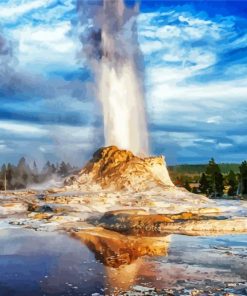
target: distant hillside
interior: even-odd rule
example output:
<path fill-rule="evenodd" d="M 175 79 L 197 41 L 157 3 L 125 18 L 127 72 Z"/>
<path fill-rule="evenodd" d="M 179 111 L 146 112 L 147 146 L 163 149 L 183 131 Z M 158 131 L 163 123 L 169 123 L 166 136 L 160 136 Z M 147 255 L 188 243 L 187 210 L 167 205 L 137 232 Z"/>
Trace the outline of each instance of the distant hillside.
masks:
<path fill-rule="evenodd" d="M 170 166 L 168 167 L 169 171 L 179 174 L 200 174 L 206 171 L 207 164 L 197 164 L 193 165 L 189 164 L 182 164 L 184 165 L 180 165 Z M 234 163 L 223 163 L 219 165 L 222 173 L 225 174 L 229 173 L 230 170 L 234 171 L 235 173 L 239 173 L 239 168 L 240 164 Z"/>

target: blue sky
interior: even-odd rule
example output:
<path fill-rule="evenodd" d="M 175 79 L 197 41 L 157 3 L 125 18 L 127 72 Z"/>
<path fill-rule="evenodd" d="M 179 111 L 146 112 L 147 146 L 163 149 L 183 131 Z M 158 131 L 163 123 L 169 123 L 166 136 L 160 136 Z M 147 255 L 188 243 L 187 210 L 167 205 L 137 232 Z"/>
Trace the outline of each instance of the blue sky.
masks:
<path fill-rule="evenodd" d="M 204 163 L 212 156 L 219 162 L 240 162 L 247 158 L 247 5 L 245 1 L 153 1 L 142 1 L 140 14 L 138 18 L 138 36 L 145 63 L 145 80 L 147 115 L 148 121 L 152 154 L 165 154 L 168 163 Z M 15 162 L 23 155 L 31 160 L 36 159 L 41 163 L 48 159 L 57 161 L 64 159 L 80 165 L 88 158 L 95 149 L 104 144 L 100 105 L 90 95 L 93 82 L 86 68 L 79 37 L 82 29 L 78 26 L 75 0 L 0 0 L 0 163 L 11 161 Z"/>

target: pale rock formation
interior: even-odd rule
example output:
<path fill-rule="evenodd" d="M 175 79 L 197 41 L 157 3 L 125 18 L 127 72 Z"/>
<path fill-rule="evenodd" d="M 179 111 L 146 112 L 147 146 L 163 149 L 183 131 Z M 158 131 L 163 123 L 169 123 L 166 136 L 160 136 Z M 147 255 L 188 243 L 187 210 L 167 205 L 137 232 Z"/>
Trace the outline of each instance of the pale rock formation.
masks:
<path fill-rule="evenodd" d="M 75 187 L 83 188 L 93 184 L 99 186 L 103 189 L 107 189 L 119 191 L 123 190 L 136 191 L 146 191 L 155 188 L 164 189 L 173 188 L 175 187 L 170 178 L 167 170 L 165 160 L 163 156 L 155 157 L 138 157 L 128 150 L 121 150 L 114 146 L 110 146 L 99 149 L 95 152 L 92 159 L 90 160 L 77 176 L 73 176 L 65 180 L 65 185 Z"/>

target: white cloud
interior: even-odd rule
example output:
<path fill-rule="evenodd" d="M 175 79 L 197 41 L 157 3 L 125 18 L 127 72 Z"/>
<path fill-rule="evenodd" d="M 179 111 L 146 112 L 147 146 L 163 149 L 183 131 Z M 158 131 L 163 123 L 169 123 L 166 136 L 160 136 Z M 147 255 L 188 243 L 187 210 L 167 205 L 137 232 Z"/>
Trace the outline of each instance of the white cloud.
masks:
<path fill-rule="evenodd" d="M 6 121 L 0 121 L 0 130 L 7 132 L 10 134 L 27 135 L 32 135 L 33 137 L 38 136 L 42 136 L 47 135 L 47 132 L 43 127 L 36 125 L 25 124 L 16 122 Z"/>
<path fill-rule="evenodd" d="M 37 26 L 33 26 L 27 25 L 19 27 L 12 31 L 12 35 L 15 40 L 18 40 L 19 46 L 18 55 L 19 67 L 27 67 L 35 65 L 34 70 L 45 71 L 43 70 L 55 67 L 61 68 L 70 67 L 76 67 L 76 54 L 79 48 L 79 40 L 69 35 L 71 28 L 70 22 L 65 21 L 51 27 L 47 25 Z"/>
<path fill-rule="evenodd" d="M 52 0 L 30 0 L 28 1 L 13 1 L 12 5 L 8 3 L 6 4 L 0 4 L 0 18 L 5 19 L 14 19 L 21 16 L 22 15 L 29 12 L 30 11 L 46 6 L 54 1 Z"/>
<path fill-rule="evenodd" d="M 154 41 L 150 42 L 147 42 L 141 46 L 142 52 L 145 54 L 149 54 L 154 52 L 155 51 L 161 50 L 163 48 L 163 44 L 159 41 Z"/>
<path fill-rule="evenodd" d="M 164 17 L 162 13 L 146 14 L 139 19 L 140 42 L 146 62 L 146 80 L 148 115 L 149 120 L 158 130 L 152 134 L 152 138 L 161 146 L 170 145 L 178 150 L 178 155 L 182 155 L 190 158 L 206 156 L 216 156 L 218 151 L 229 149 L 235 145 L 247 145 L 247 135 L 230 136 L 234 133 L 242 132 L 247 119 L 246 111 L 247 107 L 246 99 L 247 89 L 247 74 L 245 62 L 237 63 L 232 56 L 231 64 L 227 67 L 229 60 L 228 52 L 243 47 L 247 35 L 236 31 L 236 18 L 226 17 L 219 17 L 212 19 L 184 11 L 177 12 L 172 11 Z M 224 158 L 233 157 L 228 155 Z M 242 157 L 239 152 L 238 157 Z M 218 156 L 223 159 L 223 155 Z"/>
<path fill-rule="evenodd" d="M 191 26 L 198 25 L 196 26 L 205 25 L 211 25 L 214 23 L 210 20 L 205 20 L 197 18 L 192 18 L 186 17 L 182 15 L 178 17 L 179 21 L 184 22 L 185 22 L 189 25 Z"/>
<path fill-rule="evenodd" d="M 69 13 L 73 9 L 75 4 L 70 0 L 63 1 L 63 4 L 58 3 L 49 7 L 50 4 L 55 4 L 56 0 L 50 0 L 20 1 L 16 0 L 4 4 L 0 4 L 0 19 L 3 19 L 4 34 L 9 37 L 7 38 L 13 41 L 13 45 L 16 61 L 17 59 L 19 69 L 24 71 L 32 69 L 32 72 L 44 73 L 50 71 L 63 69 L 63 71 L 75 69 L 78 61 L 76 56 L 81 48 L 80 40 L 77 35 L 73 34 L 73 28 L 69 19 L 63 17 L 64 14 Z M 22 16 L 27 12 L 32 12 L 28 15 Z M 12 22 L 11 26 L 4 25 Z"/>
<path fill-rule="evenodd" d="M 233 135 L 228 137 L 237 145 L 247 145 L 247 139 L 246 135 Z M 246 151 L 243 152 L 246 153 Z"/>
<path fill-rule="evenodd" d="M 183 148 L 188 147 L 195 146 L 198 145 L 194 142 L 197 140 L 197 136 L 196 134 L 183 132 L 182 133 L 174 132 L 169 132 L 168 134 L 170 138 L 175 140 L 178 144 L 179 146 Z"/>
<path fill-rule="evenodd" d="M 228 124 L 233 120 L 235 124 L 245 122 L 246 116 L 243 106 L 246 106 L 247 82 L 247 78 L 238 79 L 231 81 L 224 81 L 218 80 L 205 83 L 187 83 L 186 80 L 191 77 L 192 69 L 186 67 L 180 68 L 165 66 L 151 66 L 146 70 L 147 84 L 147 103 L 149 111 L 149 118 L 152 122 L 163 123 L 173 122 L 175 117 L 179 116 L 181 122 L 187 126 L 196 121 L 199 123 L 206 122 L 212 124 Z"/>
<path fill-rule="evenodd" d="M 211 116 L 213 117 L 209 117 L 207 120 L 207 124 L 208 123 L 220 124 L 221 123 L 223 119 L 222 116 Z"/>
<path fill-rule="evenodd" d="M 219 143 L 218 142 L 217 147 L 221 149 L 232 147 L 234 145 L 231 143 Z"/>
<path fill-rule="evenodd" d="M 0 152 L 3 153 L 9 152 L 13 150 L 14 149 L 12 149 L 5 144 L 0 144 Z"/>
<path fill-rule="evenodd" d="M 39 147 L 39 150 L 44 153 L 47 152 L 47 148 L 42 145 L 42 146 Z"/>
<path fill-rule="evenodd" d="M 162 145 L 166 146 L 167 141 L 176 145 L 180 151 L 186 151 L 186 155 L 196 155 L 196 147 L 205 145 L 205 150 L 210 146 L 217 150 L 229 148 L 232 144 L 223 139 L 216 140 L 218 135 L 224 138 L 227 134 L 227 128 L 243 124 L 247 118 L 246 112 L 247 76 L 246 66 L 237 64 L 222 70 L 223 74 L 234 78 L 227 81 L 213 70 L 216 65 L 221 69 L 222 56 L 228 55 L 228 51 L 245 46 L 247 35 L 243 32 L 239 38 L 235 18 L 217 17 L 213 19 L 200 13 L 185 11 L 181 6 L 179 10 L 140 14 L 138 23 L 139 33 L 139 40 L 146 62 L 146 76 L 147 98 L 149 121 L 162 127 L 168 126 L 171 132 L 154 133 L 155 140 L 163 141 Z M 19 61 L 19 70 L 30 71 L 34 77 L 36 71 L 44 75 L 55 69 L 60 69 L 64 71 L 78 69 L 76 53 L 80 50 L 81 46 L 78 36 L 72 36 L 78 28 L 72 28 L 70 21 L 62 17 L 64 13 L 68 13 L 74 6 L 71 0 L 62 1 L 63 6 L 59 4 L 46 9 L 52 1 L 39 0 L 27 1 L 14 0 L 6 4 L 0 4 L 0 18 L 8 23 L 19 19 L 19 23 L 5 28 L 5 32 L 19 44 L 16 56 Z M 97 142 L 98 131 L 92 127 L 45 126 L 33 125 L 14 122 L 0 121 L 0 132 L 21 136 L 42 137 L 46 136 L 54 139 L 56 145 L 41 142 L 36 145 L 41 153 L 59 155 L 68 159 L 73 155 L 79 160 L 84 151 L 93 150 L 92 146 Z M 71 100 L 59 94 L 47 108 L 58 106 L 59 111 L 64 112 L 63 106 L 67 106 L 67 111 L 89 110 L 88 104 L 82 104 Z M 230 140 L 241 145 L 247 144 L 246 135 L 242 136 L 229 136 Z M 68 90 L 70 82 L 61 85 L 53 88 Z M 204 75 L 209 75 L 213 74 L 210 82 L 206 80 Z M 0 141 L 0 150 L 6 148 L 6 144 Z M 171 131 L 179 127 L 182 132 Z M 28 12 L 33 12 L 23 18 L 20 18 Z M 193 79 L 200 74 L 201 80 Z M 26 141 L 23 145 L 26 150 Z M 213 75 L 217 76 L 215 80 Z"/>

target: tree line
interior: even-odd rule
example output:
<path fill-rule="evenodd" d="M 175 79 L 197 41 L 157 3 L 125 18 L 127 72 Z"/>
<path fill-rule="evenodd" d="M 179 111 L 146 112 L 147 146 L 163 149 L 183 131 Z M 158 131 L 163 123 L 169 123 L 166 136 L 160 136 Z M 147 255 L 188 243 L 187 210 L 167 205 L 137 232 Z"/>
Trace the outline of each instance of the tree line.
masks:
<path fill-rule="evenodd" d="M 172 166 L 168 166 L 168 169 L 175 172 L 178 174 L 195 175 L 200 176 L 202 172 L 205 172 L 207 166 L 207 162 L 206 164 L 181 164 Z M 231 169 L 234 173 L 238 173 L 240 164 L 238 163 L 220 163 L 217 165 L 219 165 L 221 172 L 224 175 L 229 173 Z"/>
<path fill-rule="evenodd" d="M 53 176 L 65 177 L 78 169 L 63 161 L 60 163 L 55 164 L 47 161 L 40 171 L 35 161 L 30 165 L 23 156 L 19 161 L 17 165 L 14 165 L 10 163 L 2 165 L 0 173 L 0 190 L 9 190 L 22 189 L 26 188 L 29 184 L 38 184 L 43 183 L 49 180 Z"/>
<path fill-rule="evenodd" d="M 224 195 L 230 196 L 243 195 L 247 195 L 247 162 L 243 161 L 239 167 L 239 174 L 231 170 L 227 173 L 222 174 L 220 167 L 213 158 L 212 158 L 207 165 L 204 172 L 200 176 L 196 175 L 192 175 L 186 176 L 186 173 L 182 176 L 177 177 L 175 181 L 176 185 L 182 185 L 188 190 L 194 193 L 203 194 L 207 195 L 208 197 L 215 198 L 221 197 Z M 198 186 L 193 186 L 193 183 L 197 183 Z"/>

